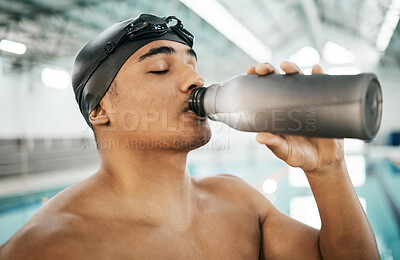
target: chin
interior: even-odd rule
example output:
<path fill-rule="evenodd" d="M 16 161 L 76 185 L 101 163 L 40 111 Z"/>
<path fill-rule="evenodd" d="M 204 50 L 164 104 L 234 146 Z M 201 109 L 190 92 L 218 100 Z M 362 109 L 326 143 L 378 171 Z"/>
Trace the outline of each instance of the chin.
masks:
<path fill-rule="evenodd" d="M 182 135 L 176 136 L 175 136 L 173 145 L 174 149 L 181 150 L 190 151 L 201 147 L 205 145 L 210 141 L 211 137 L 212 136 L 211 131 L 207 122 L 203 122 L 201 126 L 199 126 L 199 128 L 194 131 L 183 133 Z"/>
<path fill-rule="evenodd" d="M 204 132 L 202 136 L 197 137 L 197 138 L 196 142 L 193 143 L 190 150 L 193 150 L 201 147 L 205 145 L 210 141 L 212 134 L 211 135 L 211 131 L 208 127 L 207 129 L 208 130 Z"/>

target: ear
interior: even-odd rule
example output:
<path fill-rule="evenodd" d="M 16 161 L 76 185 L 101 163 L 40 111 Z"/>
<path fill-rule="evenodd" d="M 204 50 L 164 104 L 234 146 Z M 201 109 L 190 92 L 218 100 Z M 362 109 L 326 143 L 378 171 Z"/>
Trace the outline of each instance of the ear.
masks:
<path fill-rule="evenodd" d="M 110 119 L 107 113 L 107 112 L 102 106 L 101 101 L 93 110 L 90 114 L 89 116 L 89 120 L 90 122 L 93 126 L 98 125 L 96 126 L 104 125 L 108 125 L 110 121 Z"/>

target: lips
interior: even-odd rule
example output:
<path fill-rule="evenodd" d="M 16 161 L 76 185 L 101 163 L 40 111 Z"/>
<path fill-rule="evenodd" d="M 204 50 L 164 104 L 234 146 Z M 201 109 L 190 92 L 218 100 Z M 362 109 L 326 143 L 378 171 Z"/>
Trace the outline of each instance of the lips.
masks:
<path fill-rule="evenodd" d="M 186 114 L 192 115 L 196 117 L 202 121 L 204 121 L 208 118 L 206 117 L 201 117 L 196 114 L 191 110 L 188 109 L 188 107 L 185 108 L 181 111 L 184 113 L 188 113 Z"/>

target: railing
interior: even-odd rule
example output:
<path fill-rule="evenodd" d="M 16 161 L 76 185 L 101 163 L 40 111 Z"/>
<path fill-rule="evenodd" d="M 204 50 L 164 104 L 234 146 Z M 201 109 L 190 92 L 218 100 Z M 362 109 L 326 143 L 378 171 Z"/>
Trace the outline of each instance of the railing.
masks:
<path fill-rule="evenodd" d="M 67 169 L 78 168 L 90 164 L 94 164 L 99 161 L 99 156 L 95 148 L 94 140 L 85 139 L 0 139 L 0 178 L 45 172 L 63 169 Z"/>

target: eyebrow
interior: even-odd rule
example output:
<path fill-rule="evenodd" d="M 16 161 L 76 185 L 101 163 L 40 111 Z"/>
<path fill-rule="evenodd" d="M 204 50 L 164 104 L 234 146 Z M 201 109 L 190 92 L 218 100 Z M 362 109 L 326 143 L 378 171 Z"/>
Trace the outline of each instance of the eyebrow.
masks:
<path fill-rule="evenodd" d="M 164 54 L 171 55 L 176 54 L 176 50 L 174 48 L 165 46 L 161 46 L 163 47 L 159 47 L 151 49 L 145 54 L 141 56 L 140 55 L 139 62 L 140 62 L 147 58 L 160 54 Z M 188 49 L 187 52 L 187 54 L 193 57 L 197 60 L 197 56 L 194 50 L 192 49 Z"/>
<path fill-rule="evenodd" d="M 187 54 L 195 58 L 197 62 L 197 55 L 195 51 L 191 48 L 188 50 L 187 49 Z"/>

